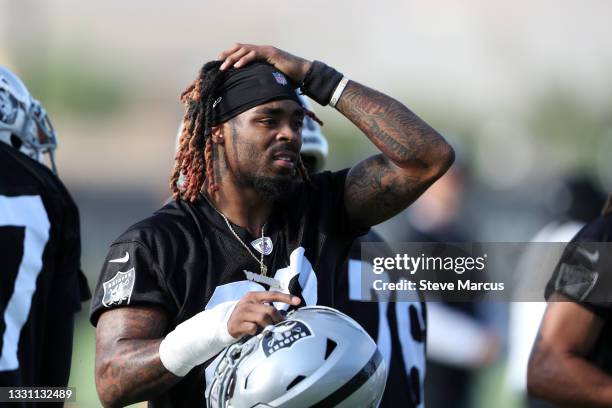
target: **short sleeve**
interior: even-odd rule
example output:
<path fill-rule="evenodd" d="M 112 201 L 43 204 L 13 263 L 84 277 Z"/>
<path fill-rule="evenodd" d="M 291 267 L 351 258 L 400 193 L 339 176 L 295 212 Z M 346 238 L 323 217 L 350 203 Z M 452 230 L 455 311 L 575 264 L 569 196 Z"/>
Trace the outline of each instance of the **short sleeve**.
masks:
<path fill-rule="evenodd" d="M 135 306 L 158 306 L 170 311 L 172 310 L 170 299 L 167 288 L 157 263 L 151 256 L 150 252 L 145 245 L 137 241 L 115 242 L 111 247 L 103 265 L 91 303 L 90 321 L 95 326 L 100 316 L 104 311 L 118 307 Z"/>
<path fill-rule="evenodd" d="M 583 306 L 599 316 L 606 318 L 610 313 L 612 294 L 612 257 L 609 250 L 611 244 L 607 242 L 586 242 L 578 239 L 568 244 L 546 288 L 545 295 L 547 300 L 555 293 L 560 294 Z"/>

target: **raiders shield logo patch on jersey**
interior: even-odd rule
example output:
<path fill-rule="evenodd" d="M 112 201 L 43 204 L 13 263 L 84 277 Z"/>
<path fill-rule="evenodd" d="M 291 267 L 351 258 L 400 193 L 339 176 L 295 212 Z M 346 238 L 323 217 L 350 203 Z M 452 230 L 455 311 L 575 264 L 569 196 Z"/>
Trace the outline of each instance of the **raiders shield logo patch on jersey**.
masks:
<path fill-rule="evenodd" d="M 280 323 L 271 330 L 268 334 L 269 338 L 265 339 L 262 343 L 262 347 L 266 357 L 268 357 L 280 349 L 288 348 L 301 339 L 312 335 L 311 331 L 304 323 L 297 321 L 290 321 L 288 322 Z"/>
<path fill-rule="evenodd" d="M 598 278 L 598 273 L 594 271 L 591 271 L 581 265 L 571 265 L 563 262 L 560 267 L 557 278 L 555 282 L 555 290 L 565 294 L 580 301 L 585 300 L 592 290 Z"/>
<path fill-rule="evenodd" d="M 107 307 L 129 304 L 135 281 L 135 269 L 132 268 L 126 272 L 119 271 L 113 278 L 103 283 L 104 295 L 103 294 L 102 304 Z"/>

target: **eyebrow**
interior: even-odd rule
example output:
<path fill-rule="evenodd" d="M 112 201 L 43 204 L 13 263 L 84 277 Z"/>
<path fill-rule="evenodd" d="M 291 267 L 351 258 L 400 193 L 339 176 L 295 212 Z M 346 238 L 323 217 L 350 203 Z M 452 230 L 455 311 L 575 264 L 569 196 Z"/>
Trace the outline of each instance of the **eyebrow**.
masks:
<path fill-rule="evenodd" d="M 257 109 L 256 109 L 254 113 L 258 114 L 277 115 L 281 115 L 285 113 L 285 110 L 281 108 L 272 108 L 265 107 Z M 303 116 L 305 114 L 304 109 L 300 108 L 296 108 L 291 114 L 293 116 L 297 115 L 301 115 Z"/>

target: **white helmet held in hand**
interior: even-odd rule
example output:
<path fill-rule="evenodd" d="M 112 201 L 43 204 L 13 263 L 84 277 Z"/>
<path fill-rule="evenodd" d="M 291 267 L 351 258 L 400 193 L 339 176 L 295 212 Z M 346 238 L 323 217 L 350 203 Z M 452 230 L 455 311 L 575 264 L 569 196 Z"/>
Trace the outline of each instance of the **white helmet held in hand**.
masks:
<path fill-rule="evenodd" d="M 361 326 L 351 318 L 334 309 L 320 306 L 302 307 L 290 313 L 285 321 L 268 327 L 260 334 L 226 348 L 207 392 L 207 408 L 254 408 L 274 407 L 291 408 L 314 407 L 376 407 L 382 397 L 386 381 L 387 371 L 384 361 L 375 343 Z"/>
<path fill-rule="evenodd" d="M 57 146 L 56 135 L 46 112 L 37 100 L 33 99 L 23 82 L 13 73 L 13 72 L 0 65 L 0 141 L 10 145 L 38 162 L 43 162 L 43 153 L 49 153 L 53 171 L 56 172 L 53 152 Z"/>

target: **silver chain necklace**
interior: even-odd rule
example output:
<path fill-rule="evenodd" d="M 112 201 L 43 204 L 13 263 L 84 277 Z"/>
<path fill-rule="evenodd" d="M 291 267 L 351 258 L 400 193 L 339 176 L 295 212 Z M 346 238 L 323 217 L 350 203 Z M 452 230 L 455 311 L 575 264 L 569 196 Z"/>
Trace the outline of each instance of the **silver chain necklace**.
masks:
<path fill-rule="evenodd" d="M 235 231 L 231 225 L 227 217 L 212 204 L 208 198 L 204 196 L 213 209 L 223 218 L 227 226 L 234 236 L 254 259 L 260 264 L 260 274 L 263 276 L 267 276 L 267 267 L 264 263 L 264 250 L 261 251 L 260 260 L 256 256 L 248 246 L 239 236 Z M 265 222 L 261 229 L 261 238 L 263 244 L 264 238 Z"/>

